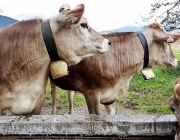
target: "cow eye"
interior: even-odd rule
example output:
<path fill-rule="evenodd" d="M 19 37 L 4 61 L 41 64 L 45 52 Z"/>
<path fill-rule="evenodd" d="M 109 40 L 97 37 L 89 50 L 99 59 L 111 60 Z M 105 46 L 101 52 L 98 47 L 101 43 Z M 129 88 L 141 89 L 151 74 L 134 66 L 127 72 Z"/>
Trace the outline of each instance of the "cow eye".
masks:
<path fill-rule="evenodd" d="M 81 25 L 80 23 L 81 27 L 89 29 L 88 28 L 88 27 L 87 23 L 81 23 Z"/>

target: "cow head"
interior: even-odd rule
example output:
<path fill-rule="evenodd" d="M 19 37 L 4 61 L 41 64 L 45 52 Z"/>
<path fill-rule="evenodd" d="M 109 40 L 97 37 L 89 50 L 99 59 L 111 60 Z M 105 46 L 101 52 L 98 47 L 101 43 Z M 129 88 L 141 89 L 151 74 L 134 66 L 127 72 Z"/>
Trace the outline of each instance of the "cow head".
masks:
<path fill-rule="evenodd" d="M 180 133 L 179 135 L 180 131 L 180 125 L 179 127 L 180 121 L 180 78 L 177 78 L 175 82 L 174 91 L 174 93 L 171 98 L 169 103 L 170 107 L 172 110 L 178 121 L 178 126 L 176 134 L 175 139 L 176 140 L 180 139 Z"/>
<path fill-rule="evenodd" d="M 86 57 L 92 56 L 99 53 L 103 53 L 107 51 L 110 45 L 110 41 L 104 38 L 98 33 L 90 27 L 88 22 L 86 18 L 83 17 L 84 10 L 84 6 L 85 5 L 81 4 L 70 10 L 66 11 L 61 11 L 58 15 L 51 18 L 50 17 L 50 22 L 51 28 L 57 48 L 58 54 L 63 60 L 67 62 L 69 66 L 72 65 L 76 64 Z"/>
<path fill-rule="evenodd" d="M 146 39 L 148 40 L 149 44 L 149 67 L 151 67 L 155 65 L 161 66 L 172 67 L 177 66 L 178 59 L 176 58 L 175 57 L 171 49 L 171 43 L 173 43 L 179 39 L 180 37 L 180 33 L 171 33 L 166 32 L 161 24 L 155 23 L 151 23 L 148 28 L 142 33 L 146 34 Z"/>

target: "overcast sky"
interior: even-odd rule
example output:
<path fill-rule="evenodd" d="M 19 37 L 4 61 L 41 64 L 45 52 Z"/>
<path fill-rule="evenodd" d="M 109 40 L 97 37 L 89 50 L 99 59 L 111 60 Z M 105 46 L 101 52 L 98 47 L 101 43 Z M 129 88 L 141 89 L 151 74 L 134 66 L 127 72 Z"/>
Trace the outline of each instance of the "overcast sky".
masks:
<path fill-rule="evenodd" d="M 96 30 L 97 31 L 101 31 L 113 29 L 122 27 L 128 25 L 133 25 L 137 24 L 134 22 L 140 22 L 141 20 L 140 15 L 144 16 L 148 14 L 151 8 L 151 4 L 158 0 L 35 0 L 0 0 L 0 15 L 2 15 L 10 17 L 19 20 L 35 18 L 41 18 L 45 19 L 58 14 L 58 11 L 62 4 L 69 4 L 72 8 L 81 3 L 85 4 L 85 9 L 84 16 L 88 19 L 90 26 Z"/>

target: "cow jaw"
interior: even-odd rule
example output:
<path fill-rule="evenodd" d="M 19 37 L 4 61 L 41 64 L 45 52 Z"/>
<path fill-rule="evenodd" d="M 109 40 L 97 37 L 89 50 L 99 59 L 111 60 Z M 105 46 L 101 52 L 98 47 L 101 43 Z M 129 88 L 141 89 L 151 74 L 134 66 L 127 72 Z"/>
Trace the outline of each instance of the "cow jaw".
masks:
<path fill-rule="evenodd" d="M 167 59 L 169 58 L 168 57 L 164 58 L 165 61 L 163 61 L 158 60 L 153 64 L 156 66 L 161 66 L 170 67 L 168 68 L 172 67 L 176 67 L 178 63 L 178 59 L 176 58 L 171 58 Z M 163 60 L 164 59 L 162 59 L 162 60 Z"/>
<path fill-rule="evenodd" d="M 96 50 L 100 53 L 103 53 L 108 51 L 109 50 L 109 46 L 111 45 L 107 45 L 109 41 L 110 40 L 105 39 L 103 40 L 105 41 L 101 42 L 95 43 L 97 42 L 93 43 L 88 43 L 84 44 L 82 49 L 81 50 L 76 52 L 77 57 L 82 57 L 80 58 L 84 59 L 88 57 L 92 56 L 96 54 L 96 51 L 92 51 L 95 50 Z M 84 53 L 86 52 L 90 52 L 88 54 Z M 92 46 L 94 46 L 94 48 L 92 49 Z"/>
<path fill-rule="evenodd" d="M 166 59 L 168 60 L 164 62 L 165 63 L 161 62 L 163 63 L 162 66 L 165 65 L 163 66 L 170 67 L 176 67 L 178 63 L 178 59 L 174 57 L 171 56 L 166 56 L 165 60 Z M 169 57 L 169 59 L 167 58 Z"/>
<path fill-rule="evenodd" d="M 175 67 L 176 67 L 178 63 L 178 59 L 176 57 L 172 63 L 172 66 Z"/>
<path fill-rule="evenodd" d="M 108 51 L 110 46 L 109 41 L 108 39 L 104 39 L 104 41 L 102 43 L 101 47 L 98 47 L 98 44 L 97 47 L 98 51 L 101 53 L 107 52 Z M 108 45 L 107 46 L 107 44 L 108 44 Z M 99 48 L 99 49 L 98 50 L 98 48 Z"/>
<path fill-rule="evenodd" d="M 178 60 L 174 55 L 171 49 L 170 45 L 165 42 L 166 43 L 156 43 L 158 44 L 154 43 L 149 49 L 150 54 L 149 59 L 150 57 L 149 63 L 149 67 L 158 66 L 172 67 L 176 67 L 178 62 Z M 159 52 L 163 52 L 164 53 L 159 53 Z"/>

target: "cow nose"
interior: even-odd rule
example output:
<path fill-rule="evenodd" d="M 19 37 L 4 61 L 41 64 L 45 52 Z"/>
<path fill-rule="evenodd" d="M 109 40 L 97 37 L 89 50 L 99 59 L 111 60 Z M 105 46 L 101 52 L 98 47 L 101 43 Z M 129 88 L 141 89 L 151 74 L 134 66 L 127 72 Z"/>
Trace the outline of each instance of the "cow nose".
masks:
<path fill-rule="evenodd" d="M 109 40 L 108 45 L 111 45 L 111 42 Z"/>

